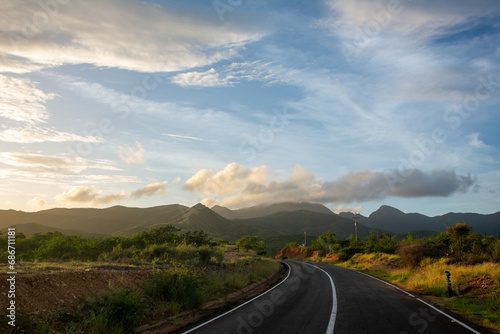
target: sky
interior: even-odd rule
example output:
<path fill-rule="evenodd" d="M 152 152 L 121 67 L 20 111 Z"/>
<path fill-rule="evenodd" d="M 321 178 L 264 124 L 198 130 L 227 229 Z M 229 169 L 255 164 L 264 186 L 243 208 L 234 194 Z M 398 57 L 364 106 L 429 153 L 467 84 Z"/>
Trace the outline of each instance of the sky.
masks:
<path fill-rule="evenodd" d="M 234 209 L 283 201 L 320 202 L 336 212 L 351 211 L 368 215 L 383 204 L 432 216 L 453 212 L 495 213 L 500 207 L 500 1 L 432 1 L 416 0 L 360 1 L 238 0 L 178 1 L 3 0 L 0 16 L 0 209 L 35 211 L 59 207 L 149 207 L 170 204 L 224 206 Z"/>

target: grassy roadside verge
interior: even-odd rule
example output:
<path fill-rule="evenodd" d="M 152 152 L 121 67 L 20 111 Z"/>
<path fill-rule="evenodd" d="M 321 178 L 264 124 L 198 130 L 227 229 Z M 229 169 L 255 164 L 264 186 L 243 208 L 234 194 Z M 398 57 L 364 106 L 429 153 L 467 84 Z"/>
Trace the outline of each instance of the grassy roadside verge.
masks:
<path fill-rule="evenodd" d="M 399 256 L 381 253 L 357 254 L 347 261 L 343 262 L 337 262 L 320 259 L 318 261 L 335 264 L 343 267 L 365 272 L 400 286 L 406 289 L 429 297 L 435 303 L 445 307 L 482 326 L 491 330 L 496 333 L 500 333 L 500 264 L 490 263 L 485 263 L 473 265 L 447 264 L 447 259 L 435 260 L 426 257 L 417 268 L 402 267 Z M 444 271 L 451 271 L 452 289 L 458 295 L 451 298 L 447 297 L 447 289 Z"/>
<path fill-rule="evenodd" d="M 142 268 L 138 266 L 134 268 L 133 273 L 143 272 L 144 281 L 132 287 L 123 287 L 119 279 L 108 282 L 100 291 L 88 291 L 87 297 L 81 298 L 77 305 L 58 312 L 41 312 L 37 314 L 23 314 L 20 308 L 16 331 L 5 328 L 5 333 L 16 332 L 22 329 L 27 333 L 51 333 L 55 332 L 76 333 L 131 333 L 142 324 L 154 322 L 159 319 L 165 319 L 189 310 L 197 310 L 207 303 L 240 290 L 274 274 L 280 269 L 277 261 L 255 255 L 250 253 L 241 253 L 236 257 L 201 267 L 182 265 L 160 269 Z M 70 264 L 44 263 L 42 268 L 35 265 L 28 271 L 35 275 L 44 269 L 53 271 L 56 281 L 59 270 L 64 276 L 78 268 L 79 272 L 94 268 L 116 270 L 117 264 L 95 263 L 74 263 Z M 84 275 L 70 275 L 76 280 L 63 289 L 80 289 L 85 282 L 78 279 Z M 50 289 L 49 295 L 57 296 L 58 289 L 44 285 L 44 289 Z M 175 325 L 181 325 L 184 319 L 178 318 Z M 126 276 L 129 271 L 119 271 Z M 21 281 L 17 284 L 22 287 Z"/>

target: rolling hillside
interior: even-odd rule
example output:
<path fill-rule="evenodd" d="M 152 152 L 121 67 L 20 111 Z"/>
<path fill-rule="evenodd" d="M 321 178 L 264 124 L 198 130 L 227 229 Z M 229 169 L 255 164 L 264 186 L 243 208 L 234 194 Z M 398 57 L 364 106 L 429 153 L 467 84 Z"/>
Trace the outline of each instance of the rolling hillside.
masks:
<path fill-rule="evenodd" d="M 486 215 L 474 213 L 450 213 L 440 216 L 430 217 L 417 213 L 405 213 L 395 208 L 389 206 L 383 205 L 376 211 L 369 215 L 369 217 L 361 217 L 357 221 L 370 228 L 387 230 L 396 233 L 405 233 L 416 231 L 432 231 L 439 232 L 446 231 L 446 227 L 456 225 L 454 224 L 465 222 L 473 228 L 473 232 L 496 236 L 500 231 L 500 213 Z M 352 219 L 352 213 L 340 213 L 341 216 Z"/>
<path fill-rule="evenodd" d="M 278 203 L 267 205 L 254 206 L 237 210 L 231 210 L 225 207 L 217 206 L 212 207 L 211 210 L 228 219 L 245 219 L 269 216 L 270 215 L 281 212 L 292 212 L 302 210 L 327 214 L 334 215 L 332 211 L 323 205 L 305 202 L 295 203 L 297 202 L 281 202 L 283 203 Z"/>
<path fill-rule="evenodd" d="M 286 243 L 303 240 L 303 234 L 296 235 L 282 231 L 278 231 L 259 226 L 253 226 L 229 220 L 219 215 L 201 204 L 197 204 L 191 208 L 180 205 L 171 205 L 148 208 L 130 208 L 119 206 L 103 209 L 55 209 L 29 213 L 11 210 L 0 210 L 0 230 L 4 231 L 9 227 L 15 226 L 18 231 L 30 236 L 36 233 L 44 233 L 52 231 L 59 231 L 65 234 L 72 234 L 90 236 L 104 236 L 115 235 L 130 236 L 135 233 L 168 224 L 173 225 L 183 231 L 203 230 L 215 240 L 227 240 L 233 242 L 246 235 L 256 235 L 267 243 L 269 252 L 273 254 L 278 252 Z"/>
<path fill-rule="evenodd" d="M 338 215 L 315 212 L 303 210 L 291 212 L 279 212 L 268 216 L 248 219 L 234 220 L 246 225 L 264 227 L 270 229 L 297 234 L 304 233 L 304 229 L 307 229 L 307 234 L 317 236 L 321 235 L 329 231 L 334 232 L 338 238 L 343 239 L 348 237 L 355 232 L 354 222 L 350 219 L 344 218 Z M 368 236 L 370 229 L 358 222 L 358 237 L 363 238 Z"/>
<path fill-rule="evenodd" d="M 88 236 L 113 235 L 130 236 L 138 232 L 170 223 L 183 231 L 203 230 L 215 240 L 227 240 L 234 242 L 245 235 L 256 235 L 267 243 L 271 252 L 278 251 L 287 243 L 295 241 L 303 243 L 305 228 L 310 239 L 330 231 L 334 232 L 339 239 L 344 239 L 355 233 L 352 213 L 335 214 L 323 205 L 307 203 L 280 203 L 272 205 L 235 210 L 219 207 L 211 209 L 199 204 L 190 208 L 182 205 L 169 205 L 147 208 L 132 208 L 117 206 L 104 209 L 53 209 L 30 213 L 12 210 L 0 210 L 0 231 L 5 231 L 7 227 L 16 226 L 18 230 L 29 236 L 35 233 L 45 233 L 51 231 L 59 231 L 66 234 L 80 234 Z M 388 206 L 382 206 L 368 217 L 359 216 L 358 221 L 358 237 L 363 238 L 368 236 L 370 230 L 386 231 L 400 238 L 405 237 L 408 232 L 414 232 L 416 236 L 428 236 L 439 231 L 445 231 L 447 226 L 452 226 L 459 222 L 464 222 L 473 227 L 473 231 L 496 236 L 500 231 L 500 214 L 483 215 L 472 213 L 449 213 L 443 216 L 431 217 L 415 213 L 406 213 Z M 246 218 L 228 219 L 236 216 Z"/>

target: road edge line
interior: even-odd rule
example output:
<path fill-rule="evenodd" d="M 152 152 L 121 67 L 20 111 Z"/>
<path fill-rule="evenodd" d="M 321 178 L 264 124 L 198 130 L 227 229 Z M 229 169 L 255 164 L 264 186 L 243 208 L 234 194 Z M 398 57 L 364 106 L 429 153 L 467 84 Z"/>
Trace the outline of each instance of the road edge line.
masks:
<path fill-rule="evenodd" d="M 475 334 L 482 334 L 482 333 L 472 328 L 466 324 L 453 317 L 445 312 L 442 311 L 430 304 L 417 297 L 406 291 L 393 284 L 376 277 L 365 273 L 360 271 L 355 270 L 348 268 L 343 268 L 346 269 L 351 270 L 358 273 L 379 281 L 396 289 L 402 292 L 403 292 L 409 296 L 414 298 L 420 302 L 428 306 L 442 314 L 458 324 L 462 326 L 470 331 Z"/>
<path fill-rule="evenodd" d="M 287 280 L 290 275 L 291 271 L 291 266 L 283 262 L 281 263 L 283 263 L 289 268 L 287 276 L 279 283 L 271 288 L 267 290 L 255 297 L 237 306 L 226 312 L 207 321 L 197 326 L 182 333 L 183 334 L 187 334 L 192 332 L 218 319 L 223 317 L 244 306 L 252 302 L 257 299 L 273 290 L 279 286 Z"/>
<path fill-rule="evenodd" d="M 332 309 L 329 323 L 326 334 L 329 334 L 334 332 L 335 323 L 336 319 L 337 311 L 337 297 L 335 285 L 332 278 L 330 274 L 318 266 L 315 266 L 310 263 L 306 262 L 302 262 L 304 263 L 320 270 L 326 274 L 330 280 L 330 281 L 332 288 L 332 298 L 333 300 L 332 305 Z"/>
<path fill-rule="evenodd" d="M 415 299 L 426 305 L 430 307 L 439 312 L 453 321 L 461 325 L 465 328 L 476 334 L 481 334 L 483 333 L 479 332 L 467 325 L 453 317 L 442 311 L 430 304 L 426 302 L 419 298 L 417 298 Z"/>

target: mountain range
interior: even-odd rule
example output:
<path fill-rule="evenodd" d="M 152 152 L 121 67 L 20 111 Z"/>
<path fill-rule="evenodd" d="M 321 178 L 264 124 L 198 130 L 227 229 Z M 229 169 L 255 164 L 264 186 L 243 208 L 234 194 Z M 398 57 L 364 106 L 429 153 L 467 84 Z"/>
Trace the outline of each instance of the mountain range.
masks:
<path fill-rule="evenodd" d="M 65 234 L 79 234 L 87 236 L 108 236 L 115 235 L 130 236 L 138 232 L 170 223 L 183 231 L 203 230 L 215 239 L 225 239 L 233 242 L 246 235 L 256 235 L 266 242 L 272 252 L 279 250 L 288 242 L 297 241 L 303 244 L 305 231 L 309 242 L 314 238 L 329 231 L 334 232 L 339 239 L 343 239 L 355 233 L 353 214 L 348 212 L 336 214 L 322 204 L 285 202 L 233 210 L 220 206 L 216 206 L 210 209 L 201 204 L 190 207 L 175 204 L 148 208 L 134 208 L 118 206 L 103 209 L 83 208 L 69 209 L 59 208 L 34 212 L 27 212 L 11 210 L 0 210 L 0 230 L 4 231 L 9 227 L 15 226 L 17 231 L 29 236 L 35 233 L 43 233 L 51 231 L 59 231 Z M 357 237 L 366 238 L 372 230 L 389 233 L 401 237 L 410 232 L 416 236 L 426 236 L 445 231 L 447 227 L 460 222 L 465 222 L 472 227 L 474 232 L 496 236 L 500 234 L 500 212 L 487 215 L 472 213 L 448 213 L 442 216 L 430 217 L 416 213 L 405 213 L 393 207 L 384 205 L 367 217 L 361 215 L 357 216 Z"/>

